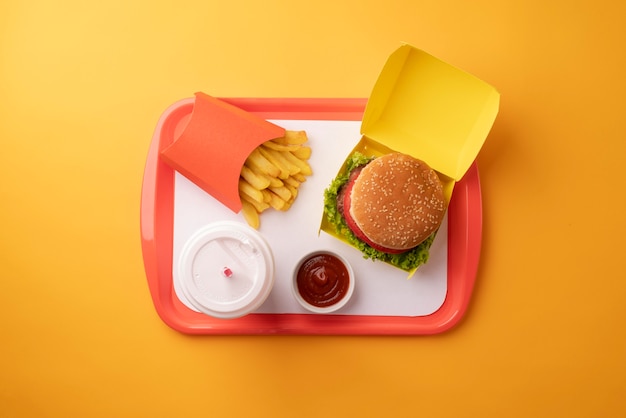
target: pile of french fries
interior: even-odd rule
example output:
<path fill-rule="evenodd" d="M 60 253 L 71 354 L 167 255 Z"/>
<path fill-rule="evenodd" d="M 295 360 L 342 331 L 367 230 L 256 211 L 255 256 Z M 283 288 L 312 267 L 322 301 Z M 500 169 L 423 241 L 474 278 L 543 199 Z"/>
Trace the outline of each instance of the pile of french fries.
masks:
<path fill-rule="evenodd" d="M 281 211 L 285 211 L 289 209 L 297 196 L 300 185 L 306 181 L 306 177 L 312 175 L 312 170 L 308 162 L 311 155 L 311 148 L 305 145 L 308 139 L 305 131 L 294 131 L 286 130 L 285 136 L 265 142 L 255 149 L 246 160 L 242 168 L 239 180 L 239 192 L 242 202 L 242 213 L 247 223 L 255 229 L 260 228 L 260 214 L 270 208 Z"/>

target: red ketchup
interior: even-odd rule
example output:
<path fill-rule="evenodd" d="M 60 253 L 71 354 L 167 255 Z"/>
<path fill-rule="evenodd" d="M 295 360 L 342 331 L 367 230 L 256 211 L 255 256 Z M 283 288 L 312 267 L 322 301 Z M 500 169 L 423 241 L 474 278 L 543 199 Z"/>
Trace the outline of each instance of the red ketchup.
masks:
<path fill-rule="evenodd" d="M 350 284 L 350 279 L 348 269 L 340 259 L 330 254 L 324 253 L 313 255 L 303 261 L 297 273 L 297 288 L 302 298 L 308 303 L 317 307 L 326 307 L 331 306 L 343 299 L 348 292 Z"/>

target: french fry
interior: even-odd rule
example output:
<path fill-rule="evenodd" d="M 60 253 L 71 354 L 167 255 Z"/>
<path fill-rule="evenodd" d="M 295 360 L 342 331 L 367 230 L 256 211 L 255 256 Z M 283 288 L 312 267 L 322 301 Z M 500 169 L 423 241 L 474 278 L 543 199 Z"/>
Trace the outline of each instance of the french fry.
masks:
<path fill-rule="evenodd" d="M 298 173 L 291 176 L 292 177 L 296 180 L 301 183 L 303 183 L 306 181 L 306 177 L 305 175 L 301 173 Z"/>
<path fill-rule="evenodd" d="M 265 142 L 262 144 L 268 148 L 273 149 L 277 151 L 295 151 L 302 147 L 301 146 L 296 144 L 293 145 L 283 144 L 273 141 L 275 140 L 272 140 Z"/>
<path fill-rule="evenodd" d="M 238 186 L 240 192 L 259 202 L 263 202 L 263 195 L 261 191 L 255 188 L 249 183 L 244 179 L 240 177 L 239 181 Z"/>
<path fill-rule="evenodd" d="M 263 178 L 269 181 L 269 186 L 274 187 L 279 187 L 283 185 L 283 181 L 277 177 L 273 177 L 266 174 L 260 171 L 260 169 L 256 166 L 252 165 L 248 167 L 255 175 Z M 246 165 L 243 166 L 246 167 Z"/>
<path fill-rule="evenodd" d="M 292 154 L 301 160 L 305 160 L 305 161 L 310 159 L 312 153 L 312 149 L 310 147 L 306 146 L 301 146 L 294 150 L 290 150 Z"/>
<path fill-rule="evenodd" d="M 241 176 L 251 185 L 255 188 L 259 190 L 265 189 L 271 185 L 271 177 L 262 174 L 256 174 L 255 172 L 245 165 L 241 169 Z"/>
<path fill-rule="evenodd" d="M 249 155 L 242 167 L 238 186 L 242 204 L 242 210 L 244 218 L 249 225 L 257 230 L 260 226 L 260 214 L 270 208 L 281 211 L 287 211 L 293 204 L 298 194 L 300 185 L 313 173 L 311 167 L 307 161 L 311 158 L 312 149 L 308 146 L 304 145 L 308 139 L 305 131 L 292 131 L 286 130 L 284 137 L 264 142 Z"/>
<path fill-rule="evenodd" d="M 270 207 L 269 203 L 264 201 L 265 200 L 259 201 L 244 193 L 241 193 L 242 203 L 245 201 L 252 205 L 255 209 L 256 211 L 260 213 L 264 211 Z"/>
<path fill-rule="evenodd" d="M 284 208 L 287 204 L 287 202 L 278 195 L 274 193 L 271 193 L 272 198 L 269 204 L 271 207 L 275 209 L 280 211 L 284 209 Z"/>
<path fill-rule="evenodd" d="M 271 179 L 270 177 L 270 186 L 268 187 L 280 187 L 284 185 L 284 183 L 282 179 L 272 177 Z"/>
<path fill-rule="evenodd" d="M 271 162 L 266 159 L 261 153 L 257 147 L 247 158 L 246 163 L 256 166 L 260 172 L 264 173 L 272 177 L 278 177 L 280 173 L 280 169 Z"/>
<path fill-rule="evenodd" d="M 281 156 L 281 153 L 275 151 L 267 148 L 262 145 L 258 149 L 259 153 L 266 159 L 272 163 L 279 170 L 279 174 L 275 177 L 282 179 L 286 179 L 291 173 L 288 165 Z"/>
<path fill-rule="evenodd" d="M 291 201 L 285 202 L 285 205 L 280 210 L 284 212 L 290 209 L 293 203 L 293 200 L 289 200 Z"/>
<path fill-rule="evenodd" d="M 256 209 L 251 203 L 246 200 L 242 200 L 242 210 L 244 218 L 249 225 L 255 229 L 258 229 L 260 226 L 260 220 L 259 213 Z"/>
<path fill-rule="evenodd" d="M 312 175 L 312 170 L 309 164 L 305 161 L 301 160 L 294 155 L 290 152 L 289 152 L 282 153 L 287 161 L 288 161 L 299 168 L 301 173 L 305 175 L 305 176 L 310 175 Z M 293 173 L 296 174 L 298 173 Z"/>
<path fill-rule="evenodd" d="M 296 174 L 302 171 L 298 165 L 294 164 L 289 155 L 294 156 L 287 151 L 278 151 L 266 148 L 263 150 L 274 159 L 280 163 L 287 171 L 291 175 Z"/>
<path fill-rule="evenodd" d="M 285 145 L 300 145 L 306 143 L 308 139 L 305 131 L 298 131 L 286 130 L 284 137 L 274 139 L 273 141 Z"/>
<path fill-rule="evenodd" d="M 266 203 L 270 203 L 272 199 L 271 192 L 270 190 L 266 189 L 262 190 L 261 191 L 261 192 L 263 196 L 263 201 Z"/>
<path fill-rule="evenodd" d="M 278 196 L 285 201 L 288 201 L 292 196 L 291 192 L 289 190 L 286 186 L 281 186 L 283 187 L 275 188 L 270 188 L 269 190 Z"/>
<path fill-rule="evenodd" d="M 291 186 L 297 188 L 300 186 L 301 182 L 297 180 L 294 176 L 291 176 L 284 180 L 284 184 L 287 186 Z"/>
<path fill-rule="evenodd" d="M 298 194 L 298 187 L 296 187 L 288 184 L 284 186 L 290 191 L 291 196 L 290 200 L 295 200 Z"/>

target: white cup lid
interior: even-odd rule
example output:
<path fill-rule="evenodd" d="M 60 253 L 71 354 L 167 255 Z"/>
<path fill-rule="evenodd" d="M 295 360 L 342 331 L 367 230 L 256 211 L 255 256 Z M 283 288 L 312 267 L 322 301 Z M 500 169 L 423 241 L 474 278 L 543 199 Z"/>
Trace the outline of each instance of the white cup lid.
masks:
<path fill-rule="evenodd" d="M 270 247 L 257 231 L 244 224 L 235 222 L 217 222 L 208 225 L 196 232 L 186 243 L 181 252 L 178 275 L 182 290 L 189 303 L 201 312 L 218 318 L 236 318 L 247 314 L 258 308 L 266 299 L 274 285 L 274 262 Z"/>

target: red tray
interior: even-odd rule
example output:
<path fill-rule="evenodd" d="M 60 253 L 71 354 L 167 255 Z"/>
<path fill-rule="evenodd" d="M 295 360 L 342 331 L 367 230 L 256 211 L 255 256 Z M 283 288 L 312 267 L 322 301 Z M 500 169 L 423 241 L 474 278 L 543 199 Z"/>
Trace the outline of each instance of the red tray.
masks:
<path fill-rule="evenodd" d="M 457 184 L 448 211 L 448 259 L 447 294 L 442 306 L 432 314 L 424 316 L 378 316 L 287 314 L 252 314 L 236 319 L 218 319 L 190 310 L 179 300 L 174 291 L 172 274 L 173 244 L 174 171 L 159 159 L 158 155 L 183 129 L 193 109 L 193 100 L 185 99 L 170 106 L 160 118 L 150 147 L 144 173 L 141 201 L 141 232 L 143 256 L 148 285 L 157 313 L 166 324 L 177 331 L 188 334 L 231 335 L 277 334 L 340 335 L 420 335 L 441 333 L 458 324 L 467 309 L 474 285 L 479 260 L 482 235 L 482 205 L 479 173 L 475 162 Z M 367 99 L 266 99 L 232 98 L 223 100 L 267 119 L 300 120 L 332 120 L 361 121 Z"/>

